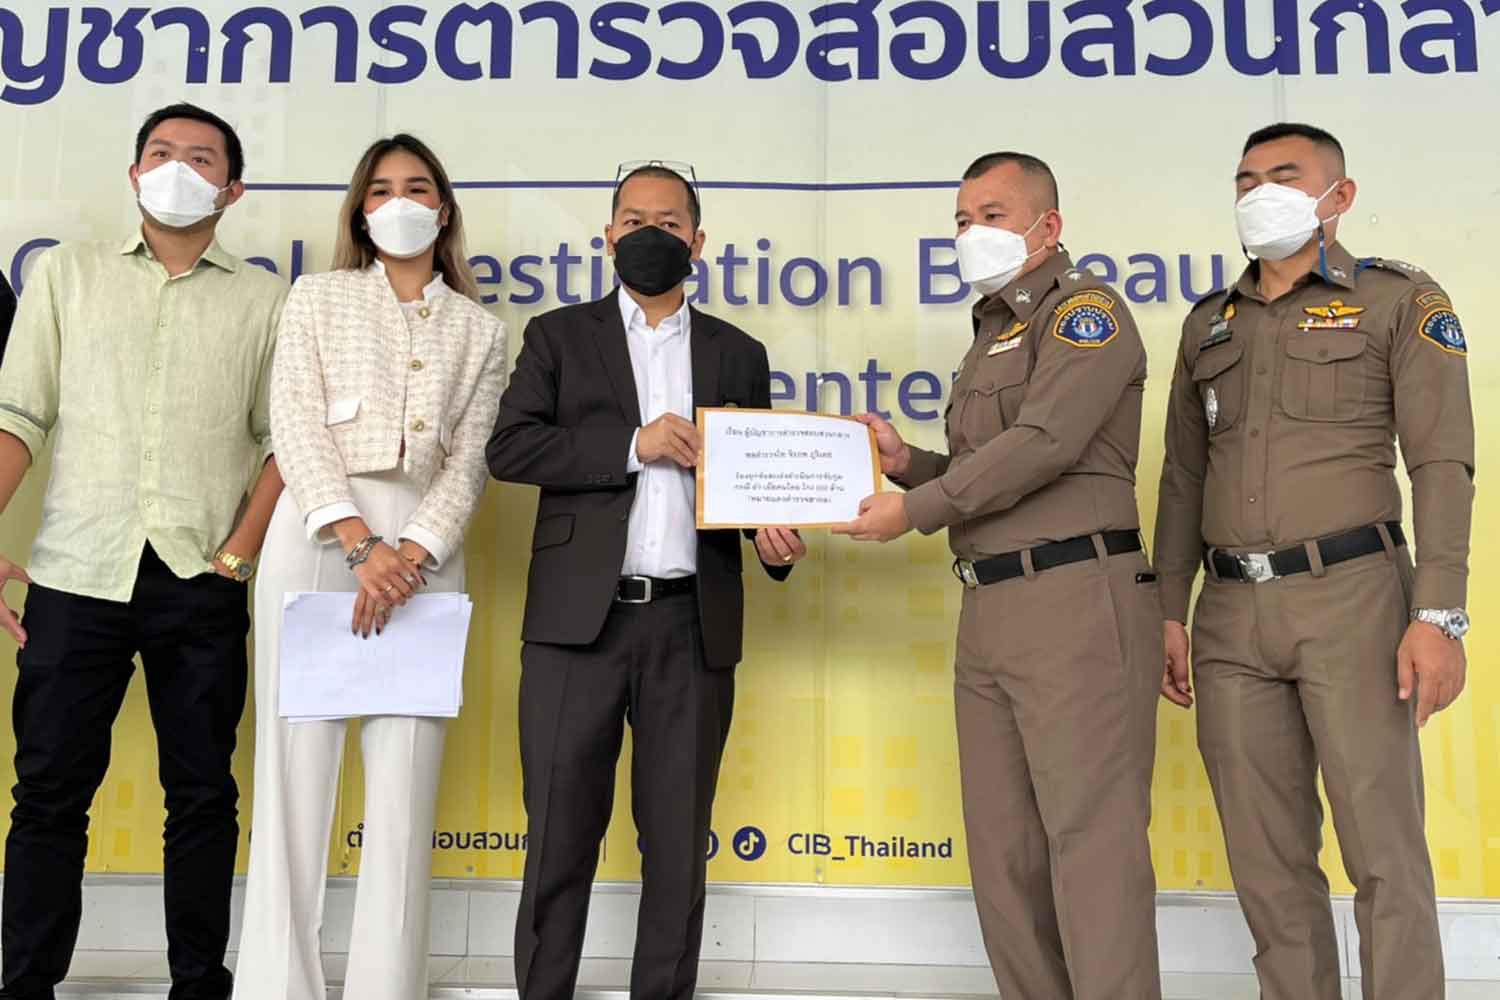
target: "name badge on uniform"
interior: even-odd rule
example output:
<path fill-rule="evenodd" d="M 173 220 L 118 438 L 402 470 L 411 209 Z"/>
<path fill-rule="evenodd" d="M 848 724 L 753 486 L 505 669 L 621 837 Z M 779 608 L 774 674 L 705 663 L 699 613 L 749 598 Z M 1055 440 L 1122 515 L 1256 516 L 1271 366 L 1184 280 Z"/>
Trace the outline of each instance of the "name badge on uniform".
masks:
<path fill-rule="evenodd" d="M 1233 335 L 1232 330 L 1225 322 L 1219 321 L 1210 328 L 1209 336 L 1200 343 L 1200 352 L 1219 346 L 1230 341 Z"/>
<path fill-rule="evenodd" d="M 1230 341 L 1233 336 L 1230 321 L 1236 316 L 1236 306 L 1231 301 L 1222 312 L 1212 317 L 1207 337 L 1200 344 L 1200 352 Z"/>
<path fill-rule="evenodd" d="M 1212 387 L 1208 387 L 1204 399 L 1205 415 L 1208 427 L 1211 431 L 1216 425 L 1219 413 L 1219 402 L 1216 390 Z"/>

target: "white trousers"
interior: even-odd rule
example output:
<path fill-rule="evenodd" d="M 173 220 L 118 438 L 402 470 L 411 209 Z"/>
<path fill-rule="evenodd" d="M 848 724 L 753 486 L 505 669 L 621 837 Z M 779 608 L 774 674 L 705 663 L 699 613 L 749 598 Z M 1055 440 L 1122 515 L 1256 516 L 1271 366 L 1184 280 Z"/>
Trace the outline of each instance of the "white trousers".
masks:
<path fill-rule="evenodd" d="M 256 587 L 256 743 L 250 860 L 243 927 L 234 992 L 234 1000 L 325 1000 L 320 941 L 332 823 L 347 726 L 344 721 L 288 723 L 278 715 L 280 625 L 284 593 L 292 591 L 357 591 L 357 577 L 345 567 L 341 547 L 308 541 L 296 503 L 284 492 L 273 515 Z M 419 1000 L 428 994 L 429 900 L 434 817 L 445 732 L 444 720 L 376 716 L 362 720 L 365 803 L 363 843 L 344 996 L 361 1000 Z M 421 492 L 398 472 L 350 477 L 356 503 L 371 529 L 391 541 L 421 500 Z M 427 592 L 463 591 L 464 567 L 461 552 L 437 571 L 426 569 Z M 388 628 L 401 628 L 400 609 L 395 610 Z"/>

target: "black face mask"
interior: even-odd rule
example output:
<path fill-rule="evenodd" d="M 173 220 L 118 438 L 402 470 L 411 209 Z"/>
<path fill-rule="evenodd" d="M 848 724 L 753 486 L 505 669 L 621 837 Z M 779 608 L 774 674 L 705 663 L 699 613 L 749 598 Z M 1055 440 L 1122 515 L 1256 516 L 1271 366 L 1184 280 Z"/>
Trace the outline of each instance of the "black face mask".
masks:
<path fill-rule="evenodd" d="M 648 297 L 660 296 L 674 288 L 692 274 L 691 247 L 679 238 L 658 227 L 642 227 L 615 242 L 615 269 L 620 279 L 628 288 Z"/>

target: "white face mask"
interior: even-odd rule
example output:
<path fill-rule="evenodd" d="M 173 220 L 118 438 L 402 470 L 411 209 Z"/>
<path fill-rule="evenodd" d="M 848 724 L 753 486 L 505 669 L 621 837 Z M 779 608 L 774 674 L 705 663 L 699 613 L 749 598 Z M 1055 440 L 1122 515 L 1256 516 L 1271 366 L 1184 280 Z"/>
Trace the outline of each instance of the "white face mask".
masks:
<path fill-rule="evenodd" d="M 140 205 L 157 223 L 169 228 L 188 228 L 221 211 L 215 204 L 222 189 L 218 188 L 182 161 L 174 160 L 136 176 L 140 189 L 138 199 Z"/>
<path fill-rule="evenodd" d="M 1336 182 L 1322 195 L 1315 198 L 1298 189 L 1275 183 L 1266 183 L 1245 194 L 1236 204 L 1236 220 L 1241 243 L 1250 259 L 1285 260 L 1300 251 L 1324 223 L 1337 217 L 1338 212 L 1324 220 L 1318 216 L 1318 205 L 1340 182 Z"/>
<path fill-rule="evenodd" d="M 1026 238 L 1044 218 L 1044 213 L 1022 235 L 1005 229 L 977 224 L 972 224 L 955 242 L 962 279 L 985 295 L 993 295 L 1003 290 L 1020 274 L 1028 259 L 1045 250 L 1045 245 L 1028 254 Z"/>
<path fill-rule="evenodd" d="M 365 216 L 371 238 L 380 250 L 394 258 L 409 258 L 418 256 L 434 244 L 439 234 L 439 211 L 403 197 L 389 200 L 375 211 Z"/>

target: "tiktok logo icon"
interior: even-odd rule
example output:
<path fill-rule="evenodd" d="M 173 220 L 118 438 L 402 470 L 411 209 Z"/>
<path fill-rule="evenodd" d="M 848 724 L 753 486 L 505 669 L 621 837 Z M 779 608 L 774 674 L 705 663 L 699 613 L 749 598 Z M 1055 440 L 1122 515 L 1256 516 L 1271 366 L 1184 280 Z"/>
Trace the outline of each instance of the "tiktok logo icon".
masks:
<path fill-rule="evenodd" d="M 747 862 L 752 862 L 759 859 L 764 855 L 768 845 L 767 837 L 759 828 L 752 826 L 745 826 L 735 833 L 732 843 L 733 851 L 740 860 Z"/>

